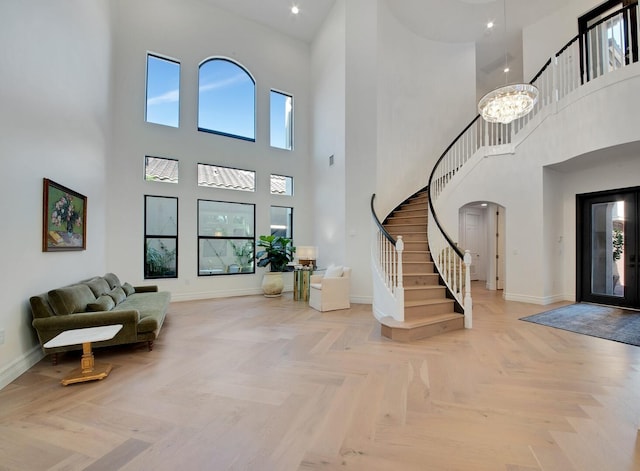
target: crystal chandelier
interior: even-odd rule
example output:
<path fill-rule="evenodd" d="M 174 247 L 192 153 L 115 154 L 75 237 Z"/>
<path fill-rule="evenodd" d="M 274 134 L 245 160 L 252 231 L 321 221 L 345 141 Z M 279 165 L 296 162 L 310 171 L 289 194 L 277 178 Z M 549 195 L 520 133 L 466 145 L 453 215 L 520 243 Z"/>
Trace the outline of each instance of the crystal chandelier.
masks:
<path fill-rule="evenodd" d="M 498 88 L 488 93 L 479 101 L 478 108 L 479 112 L 486 121 L 493 123 L 497 122 L 507 124 L 528 114 L 536 104 L 538 96 L 538 90 L 535 86 L 528 84 L 510 84 Z"/>
<path fill-rule="evenodd" d="M 478 110 L 482 117 L 488 122 L 494 123 L 496 122 L 507 124 L 526 115 L 532 110 L 536 103 L 538 98 L 538 89 L 531 84 L 517 83 L 515 84 L 509 84 L 495 89 L 483 96 L 478 105 Z M 506 48 L 507 38 L 506 15 L 506 0 L 504 0 L 504 20 L 505 74 L 507 74 L 509 70 L 507 62 L 507 52 Z"/>

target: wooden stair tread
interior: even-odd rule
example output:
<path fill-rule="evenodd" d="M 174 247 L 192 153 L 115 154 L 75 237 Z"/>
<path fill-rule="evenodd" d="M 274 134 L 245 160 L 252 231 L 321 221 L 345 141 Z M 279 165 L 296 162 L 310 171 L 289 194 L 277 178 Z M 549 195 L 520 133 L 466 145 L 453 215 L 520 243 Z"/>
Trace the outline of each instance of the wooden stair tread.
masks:
<path fill-rule="evenodd" d="M 383 325 L 395 329 L 409 330 L 428 325 L 431 325 L 443 322 L 464 318 L 465 317 L 461 314 L 453 312 L 452 313 L 442 314 L 435 314 L 422 317 L 415 319 L 410 319 L 403 321 L 398 321 L 389 316 L 387 317 L 383 317 L 379 322 Z"/>
<path fill-rule="evenodd" d="M 415 301 L 405 301 L 405 308 L 417 307 L 426 306 L 432 306 L 444 304 L 453 304 L 455 300 L 447 298 L 440 299 L 430 299 Z"/>
<path fill-rule="evenodd" d="M 406 258 L 402 261 L 406 268 L 403 274 L 405 299 L 404 304 L 404 321 L 397 321 L 390 317 L 385 317 L 380 320 L 382 336 L 398 341 L 413 341 L 464 328 L 464 315 L 454 312 L 454 300 L 446 297 L 447 287 L 438 283 L 440 276 L 435 269 L 428 241 L 428 193 L 424 191 L 409 198 L 392 212 L 384 221 L 385 230 L 398 240 L 401 235 L 407 248 L 404 252 Z"/>
<path fill-rule="evenodd" d="M 404 290 L 407 291 L 431 290 L 446 290 L 446 286 L 442 285 L 412 285 L 408 286 L 404 286 Z"/>

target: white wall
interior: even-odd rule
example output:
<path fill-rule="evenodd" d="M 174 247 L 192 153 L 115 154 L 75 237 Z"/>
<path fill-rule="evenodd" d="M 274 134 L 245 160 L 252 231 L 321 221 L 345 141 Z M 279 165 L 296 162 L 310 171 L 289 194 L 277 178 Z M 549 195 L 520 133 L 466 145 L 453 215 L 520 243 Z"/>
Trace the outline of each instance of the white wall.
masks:
<path fill-rule="evenodd" d="M 346 231 L 345 227 L 346 215 L 346 82 L 346 7 L 345 0 L 337 0 L 311 47 L 312 117 L 313 140 L 312 147 L 312 155 L 314 183 L 313 211 L 315 215 L 314 228 L 314 243 L 319 249 L 318 266 L 325 267 L 330 263 L 343 264 L 346 259 Z M 333 165 L 329 165 L 329 156 L 333 156 Z"/>
<path fill-rule="evenodd" d="M 538 22 L 523 29 L 523 76 L 525 81 L 530 81 L 538 72 L 550 57 L 554 56 L 565 44 L 578 34 L 578 18 L 603 2 L 603 0 L 571 0 L 566 2 L 564 6 Z"/>
<path fill-rule="evenodd" d="M 373 287 L 371 273 L 371 217 L 369 208 L 371 195 L 376 192 L 376 159 L 378 155 L 376 135 L 378 127 L 377 101 L 378 83 L 378 4 L 385 3 L 368 0 L 349 0 L 347 4 L 346 55 L 346 222 L 346 252 L 345 263 L 352 267 L 351 300 L 372 303 Z"/>
<path fill-rule="evenodd" d="M 556 230 L 563 236 L 560 245 L 564 250 L 558 252 L 559 257 L 555 268 L 565 267 L 559 271 L 562 276 L 556 291 L 564 294 L 565 299 L 575 300 L 576 276 L 576 195 L 599 191 L 640 186 L 640 140 L 599 150 L 595 152 L 583 155 L 564 163 L 545 170 L 545 187 L 553 187 L 553 192 L 559 196 L 555 206 L 562 223 Z"/>
<path fill-rule="evenodd" d="M 134 2 L 121 0 L 117 3 L 115 55 L 116 61 L 114 125 L 115 135 L 114 154 L 109 169 L 110 188 L 108 238 L 109 268 L 131 283 L 143 283 L 143 233 L 144 195 L 178 196 L 179 200 L 179 278 L 158 280 L 159 288 L 171 291 L 174 300 L 261 293 L 262 268 L 252 275 L 198 277 L 197 271 L 197 199 L 205 199 L 251 203 L 256 205 L 256 235 L 269 234 L 269 205 L 294 207 L 294 245 L 311 245 L 314 235 L 314 219 L 311 207 L 313 178 L 310 173 L 310 53 L 308 44 L 290 38 L 256 23 L 245 20 L 197 0 L 139 0 Z M 197 131 L 198 65 L 211 56 L 229 57 L 244 66 L 256 78 L 257 98 L 257 124 L 256 143 Z M 178 59 L 181 64 L 181 109 L 179 129 L 144 122 L 146 55 L 148 51 Z M 295 147 L 292 152 L 271 148 L 269 144 L 269 92 L 272 87 L 294 96 Z M 256 171 L 257 189 L 255 193 L 197 187 L 196 163 L 208 163 Z M 179 159 L 180 181 L 177 185 L 144 181 L 143 162 L 145 155 Z M 269 189 L 269 173 L 293 176 L 295 196 L 291 197 L 271 195 Z"/>
<path fill-rule="evenodd" d="M 5 330 L 5 343 L 0 346 L 0 387 L 4 386 L 42 356 L 31 322 L 32 317 L 28 302 L 29 296 L 103 272 L 106 268 L 105 241 L 105 173 L 110 143 L 109 109 L 111 61 L 110 7 L 108 1 L 61 0 L 54 2 L 43 0 L 4 0 L 0 5 L 0 42 L 3 52 L 0 68 L 0 154 L 3 166 L 3 184 L 0 188 L 4 221 L 0 228 L 4 269 L 0 275 L 0 294 L 3 304 L 0 314 L 0 330 Z M 88 197 L 87 232 L 87 251 L 42 253 L 42 205 L 44 176 Z"/>
<path fill-rule="evenodd" d="M 379 3 L 378 108 L 378 160 L 376 194 L 376 208 L 380 216 L 384 217 L 401 201 L 426 186 L 431 169 L 436 161 L 461 130 L 476 116 L 475 71 L 475 47 L 473 43 L 440 43 L 420 37 L 403 26 L 388 9 L 386 2 Z"/>

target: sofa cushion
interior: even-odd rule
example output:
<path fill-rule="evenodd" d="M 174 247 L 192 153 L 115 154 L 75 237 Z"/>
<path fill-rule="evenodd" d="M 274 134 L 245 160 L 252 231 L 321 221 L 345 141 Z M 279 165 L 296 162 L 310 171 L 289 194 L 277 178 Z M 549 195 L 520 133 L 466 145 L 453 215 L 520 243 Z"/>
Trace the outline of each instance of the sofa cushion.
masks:
<path fill-rule="evenodd" d="M 97 298 L 95 302 L 87 304 L 87 310 L 92 312 L 103 311 L 109 311 L 115 307 L 116 303 L 110 295 L 105 294 Z"/>
<path fill-rule="evenodd" d="M 47 318 L 51 317 L 55 315 L 47 299 L 47 295 L 45 293 L 40 295 L 32 296 L 30 299 L 30 303 L 34 319 L 35 318 Z"/>
<path fill-rule="evenodd" d="M 117 305 L 124 301 L 127 297 L 124 291 L 121 287 L 117 287 L 113 289 L 107 294 L 113 299 L 115 305 Z"/>
<path fill-rule="evenodd" d="M 126 282 L 122 285 L 122 287 L 123 289 L 126 295 L 126 296 L 130 296 L 130 295 L 135 293 L 135 289 L 130 283 Z"/>
<path fill-rule="evenodd" d="M 85 282 L 89 287 L 92 291 L 94 295 L 97 298 L 108 293 L 111 289 L 109 284 L 103 277 L 97 277 Z"/>
<path fill-rule="evenodd" d="M 103 278 L 106 280 L 112 290 L 113 289 L 119 287 L 121 287 L 121 283 L 119 279 L 116 274 L 110 273 L 106 273 Z"/>
<path fill-rule="evenodd" d="M 56 315 L 64 315 L 82 312 L 86 312 L 87 303 L 96 302 L 96 297 L 88 286 L 83 283 L 78 284 L 52 290 L 48 294 L 51 306 Z"/>
<path fill-rule="evenodd" d="M 324 277 L 331 278 L 342 277 L 343 273 L 343 266 L 337 266 L 331 265 L 326 269 Z"/>

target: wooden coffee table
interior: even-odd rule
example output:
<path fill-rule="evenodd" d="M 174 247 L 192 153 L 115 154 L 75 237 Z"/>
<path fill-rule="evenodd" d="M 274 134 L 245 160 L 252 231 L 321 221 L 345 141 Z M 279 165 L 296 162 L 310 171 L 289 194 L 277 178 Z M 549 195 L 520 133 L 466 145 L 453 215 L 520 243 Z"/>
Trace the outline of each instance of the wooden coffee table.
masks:
<path fill-rule="evenodd" d="M 122 328 L 122 324 L 75 329 L 64 331 L 44 344 L 44 348 L 52 348 L 73 345 L 82 344 L 83 348 L 83 353 L 80 367 L 73 370 L 61 380 L 61 385 L 66 385 L 94 380 L 100 380 L 106 377 L 112 369 L 112 365 L 108 363 L 95 363 L 91 345 L 92 342 L 103 341 L 112 339 Z"/>

